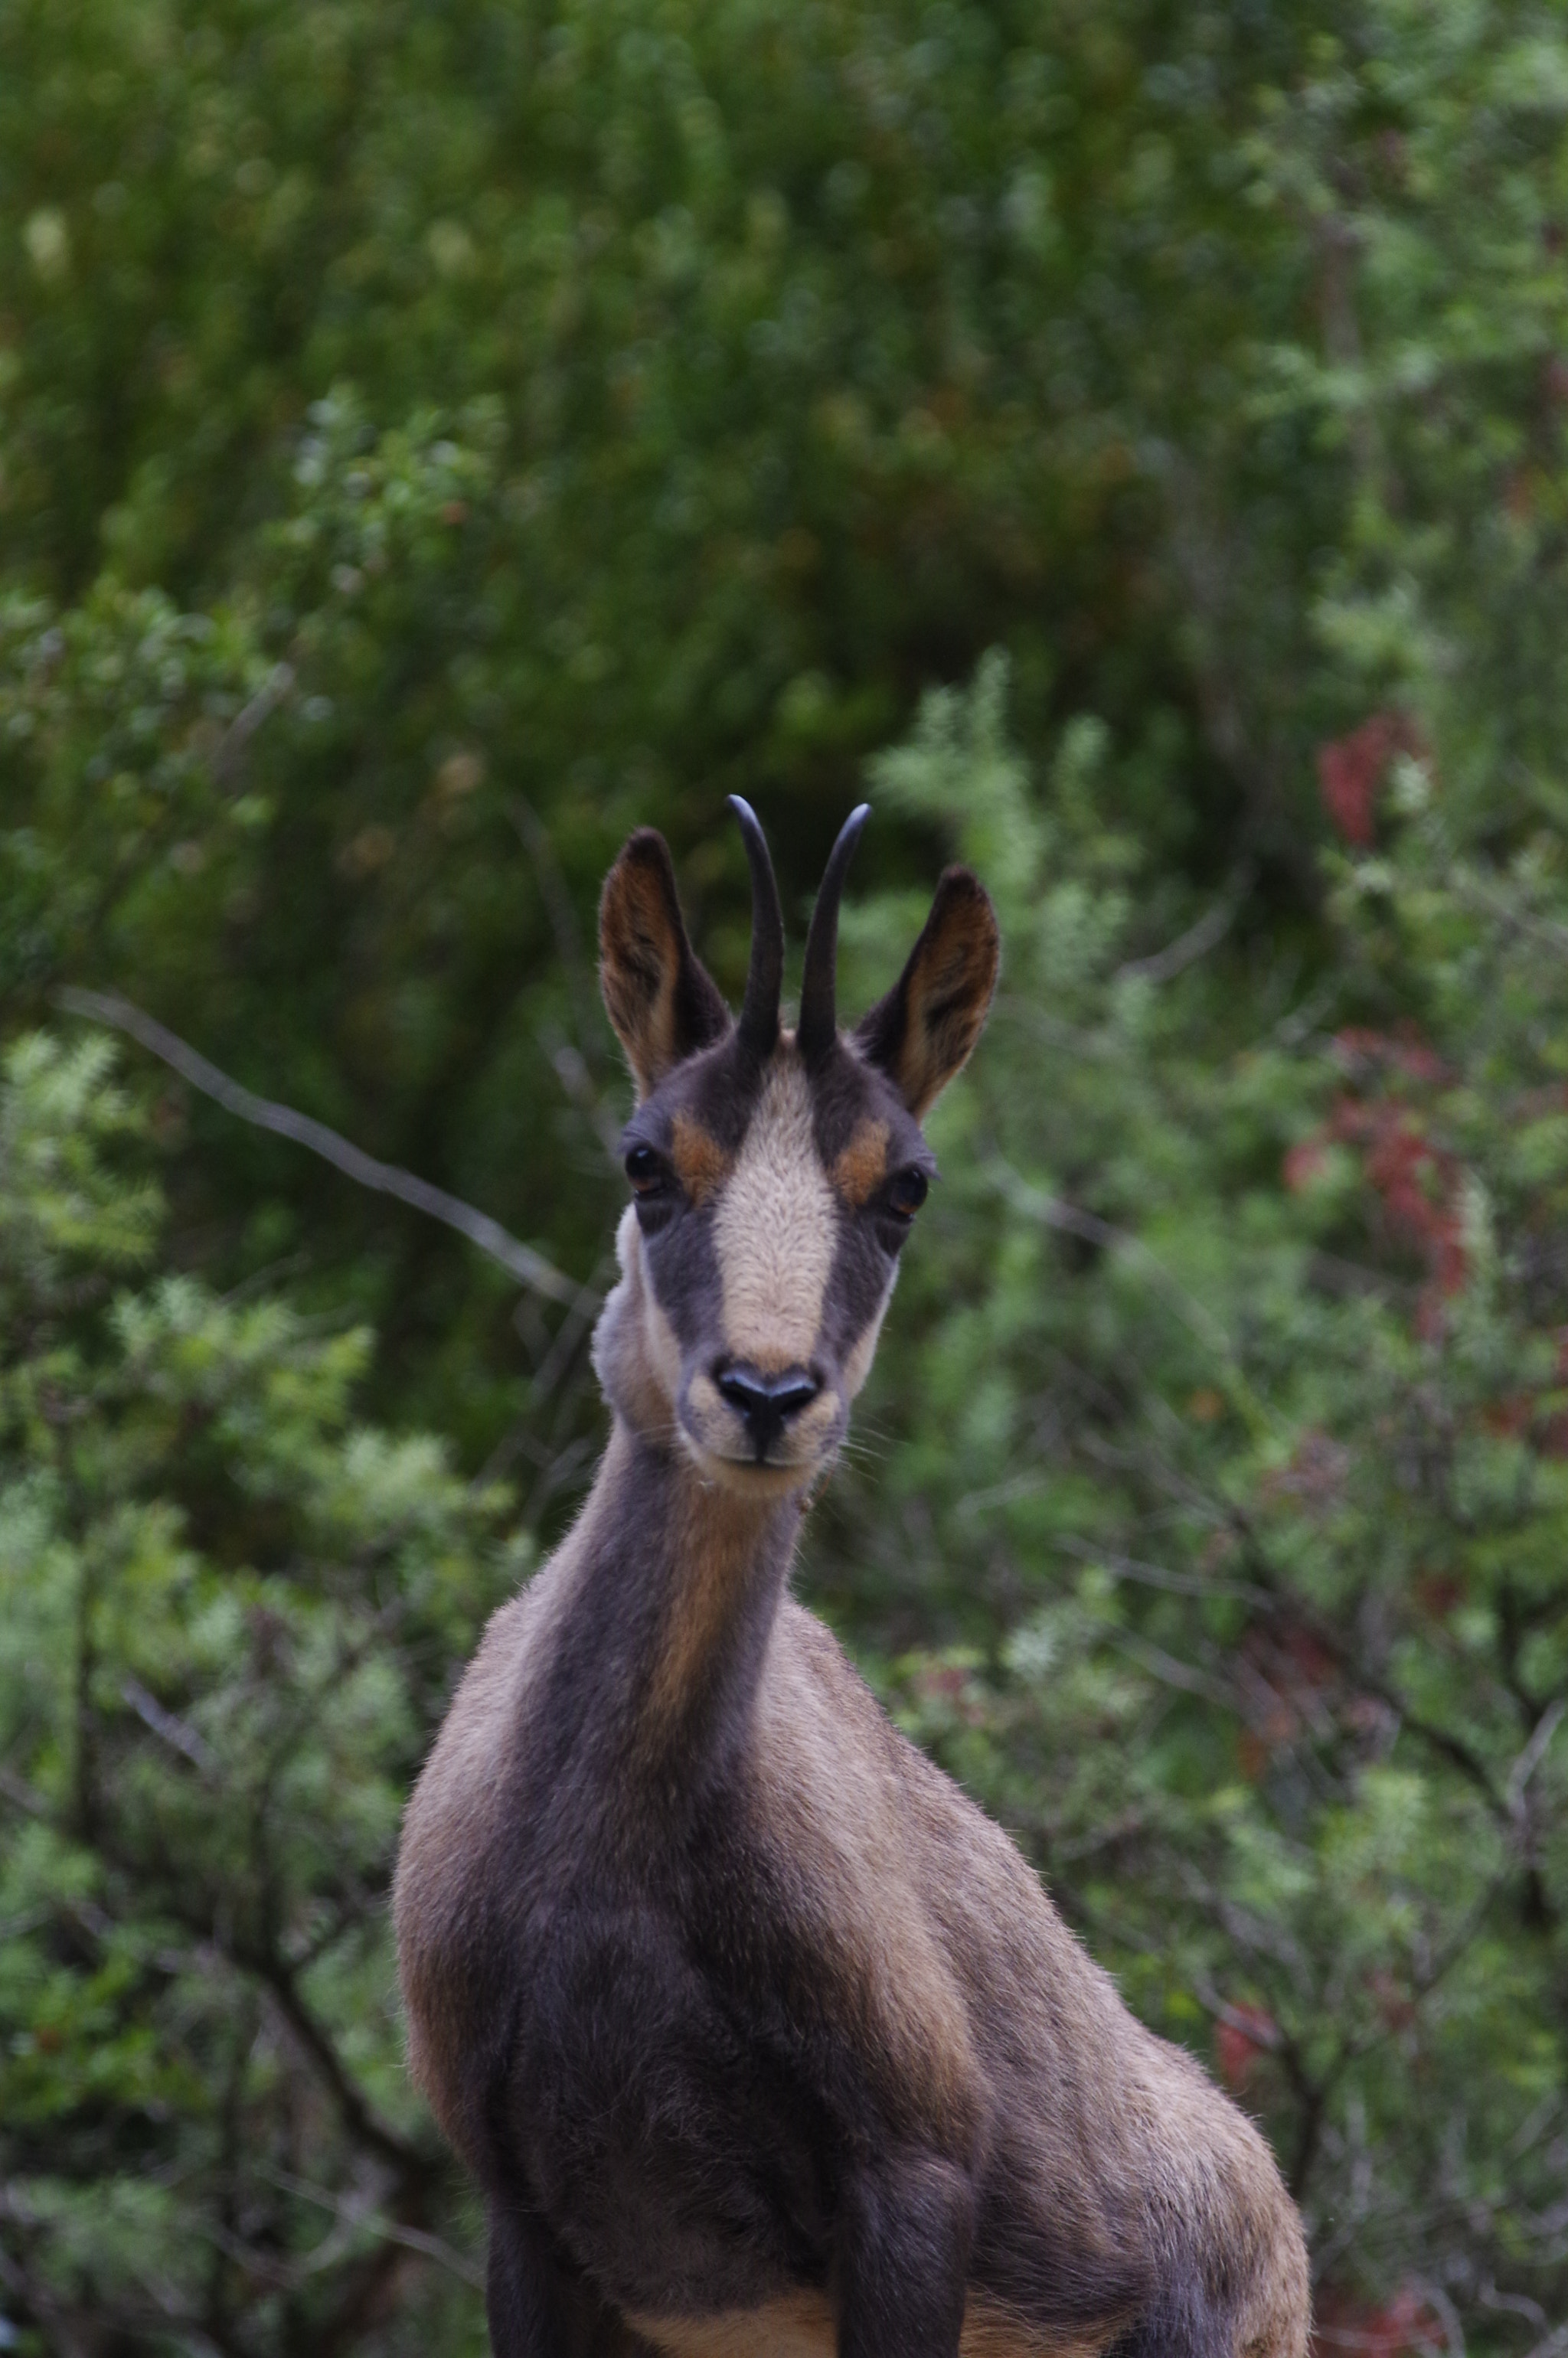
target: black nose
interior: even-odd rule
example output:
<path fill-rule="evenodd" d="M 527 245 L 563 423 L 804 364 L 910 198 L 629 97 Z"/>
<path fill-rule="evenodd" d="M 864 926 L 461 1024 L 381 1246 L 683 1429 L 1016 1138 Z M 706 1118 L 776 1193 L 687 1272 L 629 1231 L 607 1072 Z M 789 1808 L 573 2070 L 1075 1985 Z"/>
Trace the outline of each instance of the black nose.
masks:
<path fill-rule="evenodd" d="M 820 1381 L 803 1369 L 795 1369 L 769 1378 L 746 1366 L 733 1366 L 718 1375 L 716 1381 L 721 1396 L 744 1418 L 759 1463 L 765 1458 L 769 1447 L 789 1419 L 806 1407 L 820 1392 Z"/>

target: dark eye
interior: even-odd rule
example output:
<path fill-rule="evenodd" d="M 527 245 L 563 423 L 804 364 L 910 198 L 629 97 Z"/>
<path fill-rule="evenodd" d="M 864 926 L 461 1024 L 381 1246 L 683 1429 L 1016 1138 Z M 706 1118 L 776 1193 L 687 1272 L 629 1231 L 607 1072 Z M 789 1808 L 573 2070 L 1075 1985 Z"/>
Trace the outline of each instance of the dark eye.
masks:
<path fill-rule="evenodd" d="M 928 1181 L 925 1172 L 912 1168 L 895 1174 L 888 1186 L 885 1198 L 888 1210 L 900 1221 L 910 1222 L 927 1197 Z"/>
<path fill-rule="evenodd" d="M 665 1171 L 660 1157 L 647 1145 L 637 1145 L 631 1150 L 625 1159 L 625 1171 L 636 1197 L 645 1199 L 660 1192 L 665 1183 Z"/>

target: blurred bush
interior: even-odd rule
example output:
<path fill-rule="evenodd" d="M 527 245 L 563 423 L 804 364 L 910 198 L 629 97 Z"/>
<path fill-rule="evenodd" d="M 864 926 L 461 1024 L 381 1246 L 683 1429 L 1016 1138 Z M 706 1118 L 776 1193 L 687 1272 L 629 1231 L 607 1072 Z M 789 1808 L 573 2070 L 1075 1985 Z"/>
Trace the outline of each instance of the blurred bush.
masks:
<path fill-rule="evenodd" d="M 496 1535 L 500 1501 L 464 1486 L 434 1442 L 389 1436 L 353 1420 L 349 1397 L 367 1355 L 362 1333 L 319 1334 L 273 1298 L 219 1297 L 190 1276 L 152 1276 L 160 1206 L 125 1158 L 136 1124 L 97 1044 L 66 1051 L 36 1034 L 12 1047 L 0 1089 L 0 2299 L 32 2327 L 21 2346 L 297 2352 L 358 2345 L 372 2331 L 386 2351 L 476 2346 L 474 2262 L 443 2242 L 452 2191 L 437 2144 L 406 2085 L 384 1893 L 402 1801 L 446 1693 L 449 1667 L 528 1562 Z"/>
<path fill-rule="evenodd" d="M 622 1089 L 593 998 L 592 897 L 629 824 L 665 827 L 704 953 L 732 990 L 745 968 L 745 871 L 721 795 L 758 802 L 796 916 L 862 775 L 875 800 L 845 957 L 862 996 L 884 985 L 943 856 L 971 858 L 1001 906 L 1008 966 L 990 1035 L 936 1123 L 944 1165 L 852 1451 L 816 1523 L 806 1576 L 908 1725 L 1019 1832 L 1137 2005 L 1206 2056 L 1268 2123 L 1313 2226 L 1323 2350 L 1557 2353 L 1568 2305 L 1568 2098 L 1563 2093 L 1564 1308 L 1564 622 L 1568 43 L 1539 0 L 1193 8 L 569 0 L 562 6 L 22 0 L 0 15 L 0 999 L 12 1047 L 0 1125 L 0 2337 L 49 2352 L 413 2350 L 474 2340 L 473 2221 L 401 2083 L 381 1914 L 398 1802 L 482 1613 L 559 1526 L 599 1445 L 583 1313 L 529 1296 L 438 1228 L 223 1114 L 160 1072 L 38 1033 L 61 984 L 117 989 L 254 1087 L 484 1206 L 588 1287 L 605 1272 Z"/>
<path fill-rule="evenodd" d="M 1025 1840 L 1065 1908 L 1149 2019 L 1197 2045 L 1267 2124 L 1314 2232 L 1323 2347 L 1545 2347 L 1568 2306 L 1563 1899 L 1568 1864 L 1568 861 L 1554 832 L 1492 859 L 1458 841 L 1431 753 L 1394 754 L 1380 786 L 1377 848 L 1328 859 L 1328 981 L 1304 1008 L 1287 972 L 1261 968 L 1247 991 L 1204 954 L 1201 926 L 1153 956 L 1138 953 L 1139 854 L 1095 816 L 1104 736 L 1082 723 L 1037 795 L 1000 731 L 1000 666 L 987 665 L 969 698 L 934 696 L 911 745 L 873 765 L 881 799 L 949 817 L 954 845 L 996 881 L 1007 958 L 1001 995 L 974 1073 L 935 1129 L 947 1174 L 903 1281 L 898 1365 L 871 1397 L 874 1463 L 850 1459 L 834 1500 L 842 1532 L 817 1574 L 846 1629 L 881 1626 L 875 1673 L 898 1718 Z M 896 930 L 891 900 L 857 912 L 856 941 L 879 970 Z"/>

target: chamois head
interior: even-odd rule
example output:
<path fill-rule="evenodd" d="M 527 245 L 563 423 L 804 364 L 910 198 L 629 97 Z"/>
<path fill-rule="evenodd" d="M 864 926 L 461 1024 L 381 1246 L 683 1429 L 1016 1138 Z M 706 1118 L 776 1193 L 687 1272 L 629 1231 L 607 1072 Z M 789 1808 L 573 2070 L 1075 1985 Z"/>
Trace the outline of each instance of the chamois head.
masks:
<path fill-rule="evenodd" d="M 710 1478 L 762 1492 L 802 1487 L 841 1443 L 852 1398 L 866 1379 L 901 1249 L 935 1166 L 919 1121 L 975 1046 L 995 987 L 1000 942 L 989 898 L 967 869 L 948 869 L 900 979 L 849 1034 L 839 1032 L 834 1005 L 838 913 L 844 876 L 868 808 L 852 814 L 832 850 L 808 932 L 797 1029 L 780 1025 L 784 925 L 771 860 L 755 814 L 735 796 L 752 871 L 753 913 L 750 973 L 738 1022 L 692 950 L 680 911 L 670 854 L 661 835 L 642 829 L 630 838 L 606 881 L 600 909 L 601 981 L 607 1010 L 630 1062 L 640 1101 L 620 1143 L 633 1195 L 617 1238 L 622 1274 L 596 1336 L 595 1364 L 609 1400 L 635 1427 L 676 1438 Z"/>

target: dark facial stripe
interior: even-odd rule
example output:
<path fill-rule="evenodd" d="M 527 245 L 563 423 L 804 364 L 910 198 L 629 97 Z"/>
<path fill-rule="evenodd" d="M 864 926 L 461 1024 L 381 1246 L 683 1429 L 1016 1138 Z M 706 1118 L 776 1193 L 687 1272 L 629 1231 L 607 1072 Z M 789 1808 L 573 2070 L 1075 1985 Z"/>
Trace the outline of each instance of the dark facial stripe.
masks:
<path fill-rule="evenodd" d="M 841 1368 L 877 1314 L 892 1275 L 892 1264 L 862 1217 L 843 1219 L 828 1281 L 824 1308 L 823 1340 L 826 1353 Z"/>
<path fill-rule="evenodd" d="M 709 1212 L 683 1208 L 666 1218 L 661 1227 L 644 1231 L 643 1242 L 648 1273 L 656 1298 L 684 1353 L 695 1350 L 708 1335 L 716 1333 L 722 1289 Z"/>

